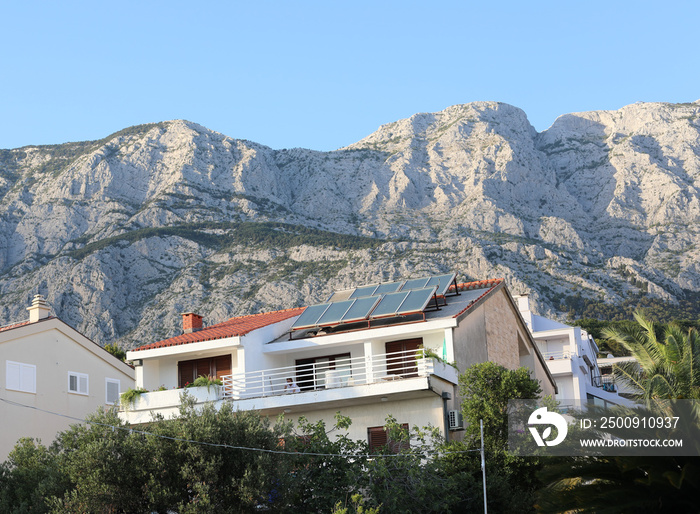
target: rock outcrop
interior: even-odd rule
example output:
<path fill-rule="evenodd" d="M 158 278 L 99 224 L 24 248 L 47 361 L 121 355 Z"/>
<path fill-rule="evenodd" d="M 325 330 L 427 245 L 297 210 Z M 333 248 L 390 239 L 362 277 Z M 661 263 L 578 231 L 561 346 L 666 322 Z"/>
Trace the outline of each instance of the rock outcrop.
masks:
<path fill-rule="evenodd" d="M 324 300 L 334 289 L 418 274 L 457 270 L 463 278 L 505 277 L 514 292 L 531 292 L 543 312 L 556 315 L 560 297 L 574 294 L 614 302 L 639 291 L 672 302 L 700 289 L 700 104 L 634 104 L 618 110 L 563 115 L 548 130 L 537 134 L 522 110 L 502 103 L 478 102 L 389 123 L 359 142 L 330 153 L 301 149 L 276 150 L 244 140 L 235 140 L 191 122 L 179 120 L 129 128 L 100 141 L 0 150 L 0 324 L 21 319 L 33 293 L 45 294 L 55 313 L 101 344 L 116 341 L 127 347 L 178 333 L 179 312 L 194 310 L 206 314 L 208 324 L 236 315 Z"/>

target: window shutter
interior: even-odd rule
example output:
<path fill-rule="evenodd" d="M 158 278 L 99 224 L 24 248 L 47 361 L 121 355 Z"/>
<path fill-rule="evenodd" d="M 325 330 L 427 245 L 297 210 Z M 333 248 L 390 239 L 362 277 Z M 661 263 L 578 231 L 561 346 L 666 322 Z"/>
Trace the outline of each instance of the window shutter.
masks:
<path fill-rule="evenodd" d="M 210 376 L 220 378 L 224 375 L 231 375 L 232 362 L 231 355 L 229 354 L 215 357 L 182 361 L 178 361 L 178 387 L 183 388 L 187 382 L 191 383 L 200 376 Z"/>
<path fill-rule="evenodd" d="M 405 378 L 417 376 L 417 368 L 415 358 L 415 353 L 423 344 L 422 338 L 385 342 L 385 350 L 387 354 L 397 353 L 395 356 L 387 355 L 387 374 L 394 375 L 399 375 Z"/>
<path fill-rule="evenodd" d="M 399 441 L 395 442 L 389 439 L 386 427 L 380 426 L 382 427 L 368 427 L 368 438 L 370 451 L 379 451 L 387 446 L 392 453 L 398 453 L 402 450 L 406 450 L 410 448 L 410 441 Z M 401 428 L 408 431 L 408 424 L 402 424 Z"/>
<path fill-rule="evenodd" d="M 194 361 L 182 361 L 178 363 L 179 372 L 178 383 L 178 387 L 183 388 L 188 383 L 192 383 L 194 379 L 193 380 L 194 370 Z"/>
<path fill-rule="evenodd" d="M 81 375 L 79 378 L 79 392 L 82 394 L 88 394 L 88 379 L 87 375 Z"/>
<path fill-rule="evenodd" d="M 118 402 L 120 393 L 120 382 L 117 380 L 106 379 L 106 403 L 110 404 L 114 404 Z"/>
<path fill-rule="evenodd" d="M 34 365 L 24 364 L 20 364 L 20 390 L 25 392 L 29 392 L 36 393 L 36 368 Z"/>
<path fill-rule="evenodd" d="M 231 374 L 231 369 L 232 365 L 231 358 L 231 354 L 225 355 L 214 358 L 215 362 L 215 374 L 216 378 L 220 378 L 223 376 Z"/>
<path fill-rule="evenodd" d="M 6 388 L 14 390 L 20 390 L 20 364 L 11 362 L 8 361 L 6 367 Z"/>
<path fill-rule="evenodd" d="M 69 392 L 87 395 L 89 390 L 88 385 L 88 380 L 89 376 L 86 374 L 74 372 L 68 372 L 69 385 L 68 388 Z"/>
<path fill-rule="evenodd" d="M 380 450 L 387 445 L 388 441 L 387 437 L 387 433 L 384 427 L 380 426 L 381 427 L 368 427 L 368 435 L 370 451 L 376 451 Z"/>
<path fill-rule="evenodd" d="M 212 369 L 211 371 L 212 364 L 211 359 L 200 359 L 196 361 L 196 378 L 202 376 L 206 377 L 212 374 Z"/>
<path fill-rule="evenodd" d="M 6 389 L 32 393 L 36 393 L 36 366 L 34 365 L 15 362 L 10 361 L 6 361 Z"/>

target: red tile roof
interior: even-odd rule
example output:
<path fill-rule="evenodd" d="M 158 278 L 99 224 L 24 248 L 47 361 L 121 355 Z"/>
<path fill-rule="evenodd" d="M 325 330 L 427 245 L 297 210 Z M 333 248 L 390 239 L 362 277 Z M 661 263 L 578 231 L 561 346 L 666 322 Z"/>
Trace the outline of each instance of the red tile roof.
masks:
<path fill-rule="evenodd" d="M 29 319 L 25 321 L 16 323 L 0 327 L 0 332 L 7 330 L 8 330 L 22 326 L 29 324 Z"/>
<path fill-rule="evenodd" d="M 236 317 L 223 322 L 207 327 L 195 332 L 184 334 L 133 349 L 132 351 L 146 350 L 180 345 L 213 340 L 244 335 L 252 331 L 290 318 L 299 315 L 303 312 L 304 307 Z"/>
<path fill-rule="evenodd" d="M 17 328 L 28 325 L 30 324 L 30 320 L 23 320 L 25 321 L 15 323 L 0 327 L 0 332 Z M 48 316 L 48 317 L 40 319 L 34 323 L 37 323 L 54 319 L 59 319 L 54 316 Z"/>
<path fill-rule="evenodd" d="M 461 291 L 473 289 L 488 288 L 490 289 L 498 285 L 504 281 L 504 279 L 488 279 L 484 280 L 462 283 L 457 284 L 458 289 Z M 449 291 L 454 291 L 455 289 L 454 285 L 449 287 Z"/>

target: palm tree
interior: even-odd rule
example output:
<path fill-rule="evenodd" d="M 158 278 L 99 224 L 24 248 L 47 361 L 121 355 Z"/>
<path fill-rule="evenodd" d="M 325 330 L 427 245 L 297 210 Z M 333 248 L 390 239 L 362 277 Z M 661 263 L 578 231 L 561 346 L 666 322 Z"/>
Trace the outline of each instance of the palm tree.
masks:
<path fill-rule="evenodd" d="M 547 513 L 565 512 L 700 512 L 697 500 L 700 489 L 700 458 L 691 456 L 657 457 L 640 455 L 636 457 L 595 457 L 564 459 L 545 467 L 538 477 L 548 486 L 538 492 L 537 511 Z M 658 339 L 654 325 L 638 311 L 633 314 L 638 324 L 624 329 L 605 329 L 602 334 L 625 347 L 637 361 L 615 366 L 616 377 L 637 391 L 637 398 L 641 400 L 700 399 L 700 337 L 693 327 L 686 332 L 672 323 L 663 331 L 663 340 Z M 695 420 L 687 420 L 696 430 L 700 423 L 700 414 L 694 409 Z"/>
<path fill-rule="evenodd" d="M 670 324 L 665 330 L 662 342 L 657 337 L 654 324 L 646 318 L 638 310 L 634 314 L 637 324 L 624 329 L 607 328 L 602 331 L 604 336 L 624 346 L 636 360 L 614 366 L 615 377 L 637 391 L 638 399 L 700 399 L 700 338 L 697 331 L 692 327 L 686 334 L 678 325 Z"/>

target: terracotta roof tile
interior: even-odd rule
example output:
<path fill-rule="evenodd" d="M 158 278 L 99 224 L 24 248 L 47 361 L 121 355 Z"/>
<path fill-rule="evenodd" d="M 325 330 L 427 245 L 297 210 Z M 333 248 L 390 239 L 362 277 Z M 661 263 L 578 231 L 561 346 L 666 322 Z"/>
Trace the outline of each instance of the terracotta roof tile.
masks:
<path fill-rule="evenodd" d="M 28 325 L 30 324 L 30 320 L 23 320 L 25 321 L 15 323 L 0 327 L 0 332 L 17 328 Z M 45 318 L 39 319 L 37 322 L 31 323 L 34 324 L 55 319 L 60 319 L 55 316 L 48 316 Z"/>
<path fill-rule="evenodd" d="M 0 327 L 0 332 L 4 331 L 23 326 L 29 324 L 29 319 L 25 321 L 16 323 Z"/>
<path fill-rule="evenodd" d="M 131 350 L 136 351 L 154 349 L 219 339 L 230 337 L 242 336 L 252 331 L 290 318 L 303 313 L 304 307 L 236 317 L 223 322 L 207 327 L 195 332 L 180 335 L 164 340 L 148 344 Z"/>
<path fill-rule="evenodd" d="M 462 283 L 457 284 L 460 291 L 473 289 L 484 288 L 492 288 L 499 284 L 505 280 L 500 278 L 498 279 L 489 279 L 477 281 Z M 449 291 L 454 291 L 455 289 L 454 285 L 449 287 Z"/>

